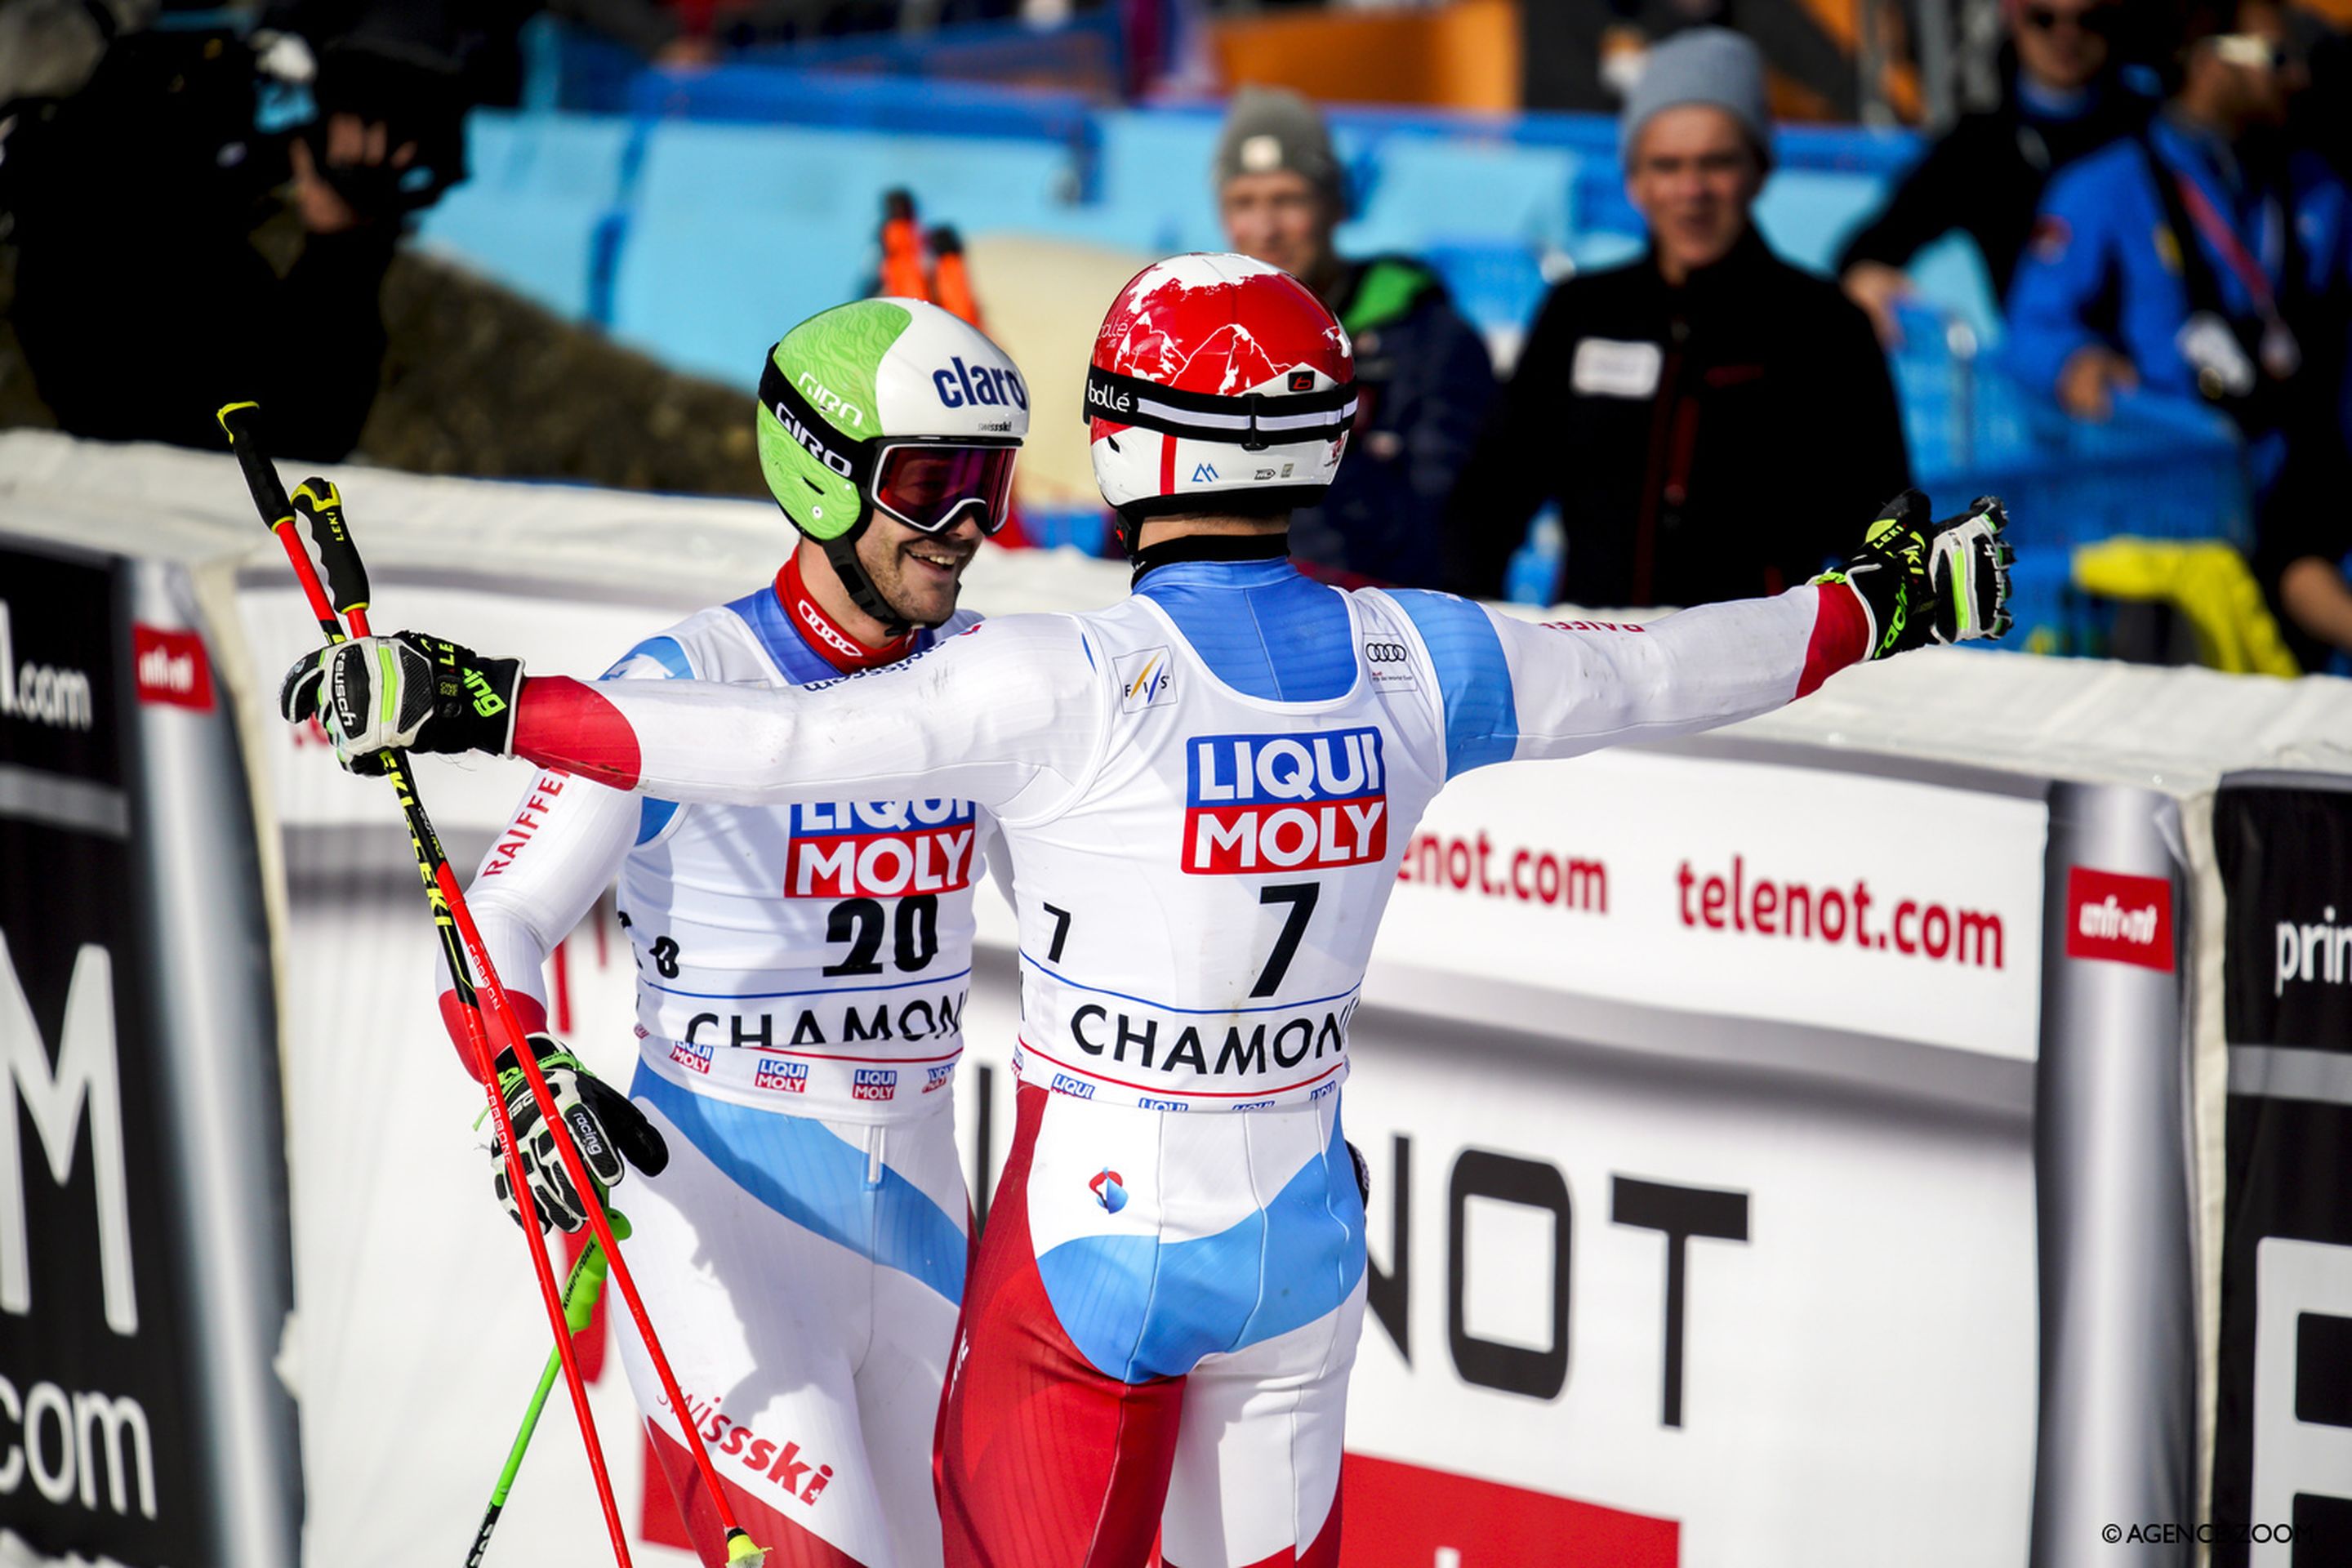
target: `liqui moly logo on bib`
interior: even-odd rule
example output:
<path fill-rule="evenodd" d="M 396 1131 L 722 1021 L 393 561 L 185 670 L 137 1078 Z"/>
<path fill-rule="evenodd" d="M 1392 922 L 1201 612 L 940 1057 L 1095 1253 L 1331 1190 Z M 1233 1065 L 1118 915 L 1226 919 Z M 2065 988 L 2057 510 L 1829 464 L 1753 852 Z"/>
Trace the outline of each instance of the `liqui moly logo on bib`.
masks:
<path fill-rule="evenodd" d="M 783 893 L 790 898 L 889 898 L 953 891 L 970 885 L 976 838 L 973 806 L 966 800 L 935 799 L 907 802 L 800 804 L 792 807 L 792 843 Z"/>
<path fill-rule="evenodd" d="M 1194 737 L 1188 745 L 1189 785 L 1182 868 L 1192 874 L 1244 874 L 1372 863 L 1385 858 L 1387 819 L 1381 731 L 1368 727 L 1320 732 Z"/>

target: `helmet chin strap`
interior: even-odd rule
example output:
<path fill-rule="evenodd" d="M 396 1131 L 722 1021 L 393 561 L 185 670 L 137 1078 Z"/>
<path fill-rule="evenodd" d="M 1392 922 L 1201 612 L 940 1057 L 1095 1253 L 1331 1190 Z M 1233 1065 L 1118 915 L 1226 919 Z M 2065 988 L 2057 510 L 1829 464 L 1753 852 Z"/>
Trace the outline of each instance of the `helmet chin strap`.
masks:
<path fill-rule="evenodd" d="M 856 542 L 867 530 L 862 525 L 837 538 L 820 542 L 828 562 L 857 608 L 883 625 L 888 638 L 903 637 L 919 626 L 934 626 L 942 622 L 916 622 L 887 603 L 856 555 Z"/>

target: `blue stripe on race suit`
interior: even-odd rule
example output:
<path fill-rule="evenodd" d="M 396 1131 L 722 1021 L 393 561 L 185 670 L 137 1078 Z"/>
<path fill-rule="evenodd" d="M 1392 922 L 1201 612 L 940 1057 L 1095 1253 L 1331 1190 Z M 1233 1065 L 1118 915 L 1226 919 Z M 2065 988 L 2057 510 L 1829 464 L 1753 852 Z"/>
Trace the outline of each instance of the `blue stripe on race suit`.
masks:
<path fill-rule="evenodd" d="M 637 645 L 609 668 L 602 679 L 613 679 L 631 660 L 639 657 L 650 658 L 663 669 L 667 678 L 690 679 L 695 677 L 691 663 L 682 646 L 673 637 L 664 635 L 646 639 Z"/>
<path fill-rule="evenodd" d="M 677 803 L 647 796 L 641 802 L 640 821 L 635 841 L 639 847 L 648 843 L 665 829 L 677 812 Z"/>
<path fill-rule="evenodd" d="M 1417 590 L 1396 590 L 1389 595 L 1412 621 L 1431 656 L 1443 698 L 1447 740 L 1447 776 L 1451 778 L 1474 768 L 1511 760 L 1518 739 L 1515 699 L 1509 669 L 1496 628 L 1483 607 L 1453 595 Z"/>
<path fill-rule="evenodd" d="M 632 1097 L 647 1101 L 740 1188 L 793 1224 L 877 1263 L 912 1277 L 953 1303 L 960 1302 L 966 1274 L 967 1241 L 961 1227 L 927 1194 L 886 1163 L 878 1185 L 867 1186 L 868 1156 L 816 1121 L 779 1112 L 760 1110 L 695 1094 L 640 1065 L 631 1086 Z"/>
<path fill-rule="evenodd" d="M 690 679 L 695 677 L 691 663 L 681 644 L 669 636 L 658 636 L 639 643 L 605 672 L 604 679 L 613 679 L 623 667 L 640 656 L 653 659 L 663 670 L 667 679 Z M 666 828 L 677 811 L 677 803 L 646 796 L 641 801 L 640 819 L 635 843 L 640 846 L 648 843 Z"/>
<path fill-rule="evenodd" d="M 1234 1352 L 1314 1322 L 1336 1310 L 1355 1288 L 1365 1268 L 1362 1210 L 1350 1161 L 1336 1121 L 1324 1155 L 1305 1164 L 1265 1207 L 1216 1235 L 1167 1243 L 1144 1236 L 1086 1237 L 1059 1244 L 1036 1260 L 1047 1295 L 1073 1343 L 1099 1371 L 1130 1384 L 1188 1373 L 1205 1354 Z"/>
<path fill-rule="evenodd" d="M 1339 591 L 1302 577 L 1286 561 L 1185 562 L 1157 568 L 1134 589 L 1164 609 L 1219 680 L 1245 695 L 1265 700 L 1302 702 L 1328 700 L 1348 693 L 1357 679 L 1357 655 L 1346 605 Z"/>

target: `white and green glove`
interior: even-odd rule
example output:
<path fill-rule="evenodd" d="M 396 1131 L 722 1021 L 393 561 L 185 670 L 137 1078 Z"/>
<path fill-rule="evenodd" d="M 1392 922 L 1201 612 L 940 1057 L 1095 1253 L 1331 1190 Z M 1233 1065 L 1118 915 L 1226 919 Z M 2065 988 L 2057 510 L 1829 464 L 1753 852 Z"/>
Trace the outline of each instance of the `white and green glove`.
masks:
<path fill-rule="evenodd" d="M 320 648 L 294 664 L 281 686 L 280 712 L 292 724 L 319 717 L 345 768 L 355 773 L 381 772 L 383 752 L 397 749 L 431 752 L 481 751 L 503 755 L 509 750 L 523 668 L 520 659 L 488 658 L 447 640 L 405 631 L 387 636 L 357 637 Z"/>
<path fill-rule="evenodd" d="M 1930 523 L 1928 498 L 1915 488 L 1892 500 L 1870 525 L 1860 551 L 1844 564 L 1813 580 L 1818 584 L 1843 583 L 1855 591 L 1871 620 L 1864 658 L 1875 660 L 1923 646 L 2000 637 L 2010 629 L 2010 570 L 2015 552 L 2002 536 L 2007 525 L 2006 510 L 1998 497 L 1979 497 L 1958 516 Z"/>
<path fill-rule="evenodd" d="M 602 1193 L 622 1180 L 631 1163 L 651 1177 L 666 1168 L 668 1151 L 659 1131 L 626 1096 L 592 1073 L 551 1037 L 541 1033 L 529 1038 L 562 1120 L 571 1131 L 583 1165 Z M 538 1228 L 543 1233 L 551 1224 L 569 1233 L 587 1224 L 587 1210 L 567 1171 L 524 1074 L 509 1048 L 499 1056 L 499 1090 L 506 1102 L 519 1148 Z M 519 1225 L 526 1224 L 520 1204 L 512 1190 L 502 1147 L 494 1137 L 491 1148 L 497 1195 Z"/>

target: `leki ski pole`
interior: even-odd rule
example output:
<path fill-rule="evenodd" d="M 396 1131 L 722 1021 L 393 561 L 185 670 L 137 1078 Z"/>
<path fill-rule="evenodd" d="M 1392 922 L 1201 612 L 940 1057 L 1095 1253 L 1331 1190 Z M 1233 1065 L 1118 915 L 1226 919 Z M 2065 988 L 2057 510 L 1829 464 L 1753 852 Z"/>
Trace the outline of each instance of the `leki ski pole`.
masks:
<path fill-rule="evenodd" d="M 688 1450 L 722 1527 L 730 1568 L 759 1568 L 765 1555 L 736 1521 L 697 1424 L 686 1416 L 688 1405 L 604 1212 L 598 1186 L 587 1171 L 483 942 L 459 885 L 408 775 L 406 753 L 394 750 L 380 753 L 383 774 L 392 781 L 409 828 L 411 844 L 442 939 L 445 960 L 508 1160 L 509 1179 L 518 1196 L 529 1190 L 487 1037 L 492 1022 L 508 1040 L 569 1179 L 583 1199 L 587 1220 L 631 1314 L 672 1409 L 679 1414 Z M 226 405 L 217 415 L 266 524 L 278 532 L 320 626 L 332 641 L 344 637 L 335 612 L 341 608 L 353 635 L 369 636 L 365 570 L 341 517 L 340 498 L 324 480 L 300 487 L 311 525 L 307 531 L 294 529 L 296 512 L 253 430 L 258 405 L 247 402 Z M 553 1273 L 538 1237 L 529 1237 L 534 1266 L 619 1562 L 625 1568 L 631 1563 L 604 1459 L 573 1356 Z"/>
<path fill-rule="evenodd" d="M 493 1532 L 534 1433 L 546 1401 L 561 1372 L 561 1358 L 552 1347 L 488 1505 L 475 1542 L 466 1560 L 466 1568 L 480 1568 Z M 606 1277 L 608 1264 L 601 1247 L 592 1239 L 582 1250 L 566 1279 L 563 1297 L 567 1325 L 573 1335 L 587 1329 Z M 625 1215 L 616 1209 L 607 1209 L 615 1237 L 626 1240 L 632 1232 Z"/>

